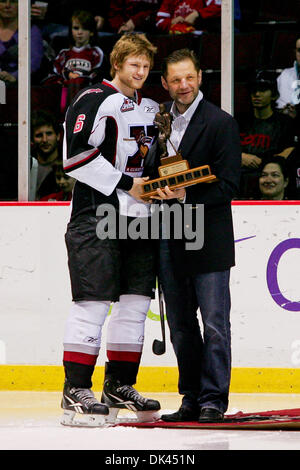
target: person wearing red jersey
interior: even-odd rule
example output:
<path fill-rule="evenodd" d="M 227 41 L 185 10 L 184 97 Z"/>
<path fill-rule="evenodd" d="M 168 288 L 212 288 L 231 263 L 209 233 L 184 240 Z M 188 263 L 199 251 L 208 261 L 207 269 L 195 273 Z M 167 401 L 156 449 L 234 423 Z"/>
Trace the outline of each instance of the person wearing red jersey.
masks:
<path fill-rule="evenodd" d="M 161 0 L 111 0 L 108 14 L 108 18 L 110 26 L 114 32 L 121 33 L 134 31 L 155 32 L 155 20 L 156 14 L 161 3 Z"/>
<path fill-rule="evenodd" d="M 70 28 L 70 39 L 71 47 L 63 49 L 59 52 L 53 63 L 53 72 L 44 80 L 44 85 L 53 84 L 58 84 L 62 86 L 61 99 L 61 112 L 63 114 L 73 98 L 79 90 L 94 83 L 103 79 L 107 75 L 106 58 L 101 48 L 96 44 L 97 36 L 96 23 L 92 13 L 84 10 L 77 10 L 72 14 Z"/>
<path fill-rule="evenodd" d="M 73 189 L 75 184 L 75 179 L 66 174 L 63 170 L 63 164 L 62 160 L 55 163 L 52 168 L 55 176 L 55 180 L 58 188 L 58 191 L 53 192 L 46 195 L 40 198 L 41 201 L 70 201 L 72 198 Z"/>
<path fill-rule="evenodd" d="M 190 32 L 194 29 L 205 29 L 205 24 L 206 20 L 210 20 L 216 18 L 220 18 L 221 12 L 221 0 L 163 0 L 163 1 L 157 14 L 156 21 L 156 26 L 159 31 L 165 33 Z"/>
<path fill-rule="evenodd" d="M 104 60 L 104 54 L 101 48 L 93 44 L 96 31 L 96 24 L 91 13 L 77 10 L 72 16 L 71 23 L 71 47 L 60 51 L 54 61 L 54 73 L 64 81 L 74 80 L 82 77 L 88 79 L 87 85 L 96 78 L 98 78 L 99 72 Z"/>

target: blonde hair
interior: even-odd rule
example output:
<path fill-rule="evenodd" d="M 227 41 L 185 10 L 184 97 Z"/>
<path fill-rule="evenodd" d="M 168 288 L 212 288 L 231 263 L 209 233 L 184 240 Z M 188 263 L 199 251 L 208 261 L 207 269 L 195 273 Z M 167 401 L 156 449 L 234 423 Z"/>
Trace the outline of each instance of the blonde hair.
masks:
<path fill-rule="evenodd" d="M 153 66 L 154 60 L 154 56 L 158 49 L 146 38 L 145 34 L 139 33 L 125 33 L 115 44 L 112 51 L 110 55 L 110 64 L 111 66 L 110 73 L 113 79 L 116 73 L 115 64 L 119 66 L 123 64 L 127 57 L 133 55 L 138 56 L 145 55 L 149 58 L 150 62 L 150 68 L 154 67 Z"/>

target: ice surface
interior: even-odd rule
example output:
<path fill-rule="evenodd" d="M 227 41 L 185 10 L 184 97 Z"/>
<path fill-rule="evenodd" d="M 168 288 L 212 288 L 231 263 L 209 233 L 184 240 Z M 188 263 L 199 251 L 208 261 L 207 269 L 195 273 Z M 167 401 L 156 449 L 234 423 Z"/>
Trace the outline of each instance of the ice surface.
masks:
<path fill-rule="evenodd" d="M 60 402 L 60 394 L 56 392 L 0 392 L 0 450 L 101 450 L 105 451 L 120 450 L 174 450 L 181 451 L 220 450 L 300 450 L 300 431 L 272 431 L 173 429 L 162 429 L 158 428 L 146 429 L 130 427 L 80 428 L 71 428 L 60 425 L 61 410 L 59 406 Z M 234 413 L 240 410 L 246 412 L 300 407 L 300 395 L 286 395 L 280 394 L 264 395 L 233 394 L 228 413 Z M 171 412 L 177 409 L 180 402 L 178 395 L 166 394 L 151 394 L 161 401 L 163 413 Z M 124 411 L 122 416 L 133 416 Z"/>

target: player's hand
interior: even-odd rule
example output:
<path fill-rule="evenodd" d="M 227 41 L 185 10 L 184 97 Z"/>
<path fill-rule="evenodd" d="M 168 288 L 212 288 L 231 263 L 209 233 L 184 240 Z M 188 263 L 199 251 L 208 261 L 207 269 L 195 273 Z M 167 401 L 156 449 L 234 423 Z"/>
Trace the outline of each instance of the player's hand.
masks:
<path fill-rule="evenodd" d="M 144 194 L 143 185 L 142 187 L 143 183 L 144 183 L 149 180 L 149 177 L 142 177 L 140 178 L 133 178 L 133 185 L 130 191 L 128 191 L 129 194 L 137 200 L 145 203 L 146 201 L 140 197 Z"/>

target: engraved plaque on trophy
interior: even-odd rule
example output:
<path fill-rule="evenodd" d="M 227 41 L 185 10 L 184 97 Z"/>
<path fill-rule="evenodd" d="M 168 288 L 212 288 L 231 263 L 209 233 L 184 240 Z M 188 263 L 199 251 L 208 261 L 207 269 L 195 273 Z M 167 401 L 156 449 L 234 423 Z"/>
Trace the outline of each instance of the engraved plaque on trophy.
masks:
<path fill-rule="evenodd" d="M 158 143 L 162 152 L 160 159 L 161 165 L 158 169 L 158 172 L 160 177 L 146 182 L 143 185 L 144 194 L 141 197 L 145 200 L 157 195 L 157 189 L 167 186 L 172 190 L 183 187 L 185 187 L 203 182 L 211 182 L 217 180 L 216 176 L 212 174 L 209 165 L 205 165 L 195 168 L 190 168 L 188 161 L 183 159 L 179 151 L 176 150 L 170 140 L 172 118 L 171 114 L 166 111 L 164 105 L 160 104 L 159 111 L 155 116 L 154 124 L 156 124 L 159 130 Z M 167 149 L 167 141 L 169 141 L 174 151 L 174 155 L 169 156 Z"/>

